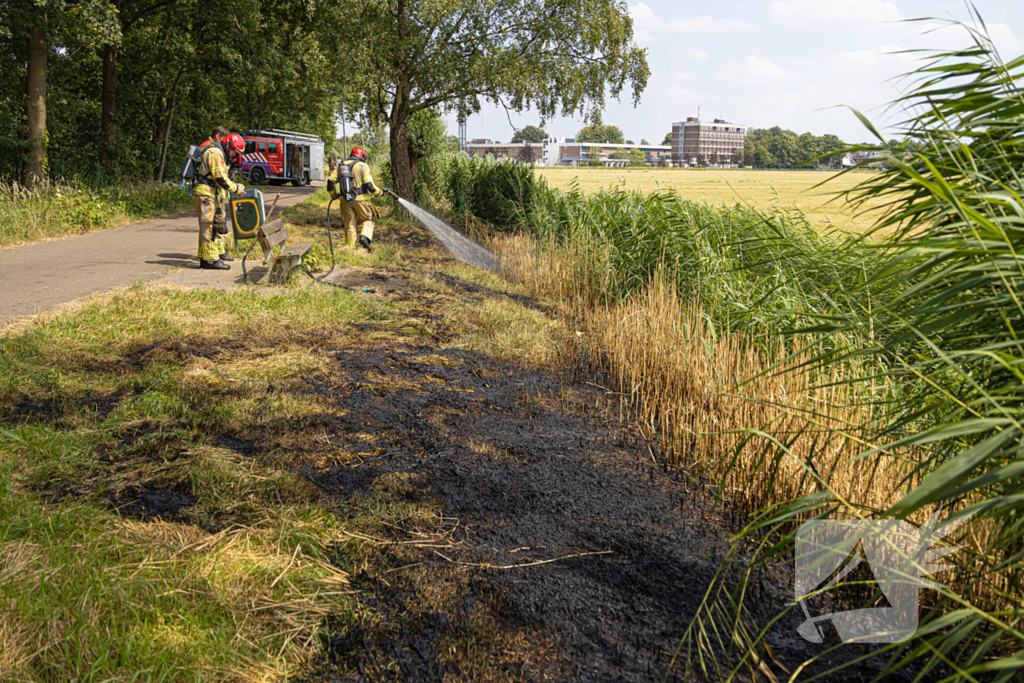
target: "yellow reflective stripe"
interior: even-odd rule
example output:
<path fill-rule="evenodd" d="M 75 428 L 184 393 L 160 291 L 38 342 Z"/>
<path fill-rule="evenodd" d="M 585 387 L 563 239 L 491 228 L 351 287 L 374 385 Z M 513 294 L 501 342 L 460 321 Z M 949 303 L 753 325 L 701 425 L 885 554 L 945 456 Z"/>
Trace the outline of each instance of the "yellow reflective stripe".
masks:
<path fill-rule="evenodd" d="M 226 180 L 231 192 L 237 192 L 237 185 L 228 176 L 228 167 L 223 154 L 219 148 L 211 146 L 203 153 L 203 165 L 206 169 L 206 173 L 214 180 L 220 178 Z"/>
<path fill-rule="evenodd" d="M 367 182 L 372 183 L 373 181 L 370 168 L 365 162 L 358 162 L 353 165 L 353 174 L 355 177 L 355 183 L 357 187 L 361 187 L 367 183 Z"/>
<path fill-rule="evenodd" d="M 357 188 L 363 188 L 366 184 L 370 185 L 373 196 L 380 196 L 382 193 L 380 189 L 376 187 L 375 183 L 372 177 L 369 165 L 363 162 L 357 162 L 353 168 L 353 173 L 355 177 L 354 183 Z M 365 197 L 368 195 L 360 195 L 360 197 Z"/>

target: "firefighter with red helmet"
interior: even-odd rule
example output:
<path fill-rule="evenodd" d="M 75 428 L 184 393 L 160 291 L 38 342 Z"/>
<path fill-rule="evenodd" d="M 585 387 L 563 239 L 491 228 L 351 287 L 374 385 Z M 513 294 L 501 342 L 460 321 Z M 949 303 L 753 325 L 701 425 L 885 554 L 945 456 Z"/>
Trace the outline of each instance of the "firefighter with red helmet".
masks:
<path fill-rule="evenodd" d="M 327 188 L 332 199 L 343 198 L 340 209 L 346 229 L 346 236 L 350 247 L 355 247 L 358 227 L 358 244 L 369 251 L 373 240 L 374 219 L 379 217 L 379 212 L 370 199 L 384 194 L 395 195 L 388 188 L 378 188 L 373 181 L 370 168 L 367 162 L 368 156 L 362 147 L 354 147 L 348 159 L 339 163 L 327 180 Z M 350 172 L 351 186 L 346 197 L 345 178 Z"/>
<path fill-rule="evenodd" d="M 234 259 L 225 255 L 225 237 L 228 232 L 223 204 L 228 198 L 229 193 L 242 194 L 245 190 L 244 186 L 233 181 L 229 176 L 228 160 L 236 159 L 243 153 L 245 144 L 240 135 L 229 132 L 224 126 L 216 126 L 209 139 L 199 148 L 202 161 L 197 170 L 194 196 L 200 231 L 199 236 L 199 248 L 200 268 L 226 270 L 231 268 L 226 262 Z"/>

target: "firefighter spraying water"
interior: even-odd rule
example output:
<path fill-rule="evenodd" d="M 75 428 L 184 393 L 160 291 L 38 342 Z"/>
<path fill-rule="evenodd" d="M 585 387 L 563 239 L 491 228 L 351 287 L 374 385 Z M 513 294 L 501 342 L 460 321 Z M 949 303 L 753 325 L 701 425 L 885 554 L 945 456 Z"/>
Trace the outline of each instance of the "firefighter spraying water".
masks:
<path fill-rule="evenodd" d="M 370 201 L 370 197 L 388 195 L 396 199 L 398 203 L 418 220 L 460 261 L 498 273 L 498 261 L 490 252 L 455 230 L 440 219 L 409 201 L 401 198 L 388 188 L 379 189 L 374 184 L 367 161 L 366 151 L 356 146 L 348 160 L 338 165 L 328 178 L 328 191 L 332 198 L 328 206 L 328 237 L 333 260 L 333 242 L 330 219 L 331 207 L 336 200 L 341 200 L 341 211 L 345 226 L 349 245 L 354 247 L 356 243 L 356 228 L 360 227 L 359 244 L 370 251 L 374 225 L 373 218 L 380 218 L 376 208 Z"/>
<path fill-rule="evenodd" d="M 347 240 L 350 247 L 356 246 L 358 228 L 358 244 L 367 250 L 371 250 L 374 228 L 374 220 L 379 218 L 379 212 L 372 202 L 372 198 L 387 195 L 398 197 L 389 188 L 377 188 L 372 177 L 367 154 L 361 147 L 355 147 L 347 160 L 339 164 L 335 170 L 328 176 L 327 188 L 332 200 L 343 198 L 340 207 L 345 226 Z"/>
<path fill-rule="evenodd" d="M 498 259 L 488 250 L 463 235 L 440 219 L 414 204 L 401 198 L 389 190 L 388 194 L 396 199 L 400 205 L 416 218 L 441 242 L 443 246 L 461 262 L 498 273 L 499 269 Z M 333 240 L 331 234 L 330 211 L 335 199 L 332 199 L 328 206 L 328 218 L 327 222 L 329 243 L 333 260 Z"/>

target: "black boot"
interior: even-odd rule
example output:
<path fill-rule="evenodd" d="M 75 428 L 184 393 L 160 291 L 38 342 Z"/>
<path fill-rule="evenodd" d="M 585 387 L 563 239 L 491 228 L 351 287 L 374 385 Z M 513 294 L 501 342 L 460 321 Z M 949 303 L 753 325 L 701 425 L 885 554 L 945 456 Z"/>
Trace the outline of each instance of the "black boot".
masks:
<path fill-rule="evenodd" d="M 223 261 L 229 262 L 233 262 L 235 260 L 234 257 L 226 255 L 227 254 L 222 254 L 220 258 Z"/>
<path fill-rule="evenodd" d="M 203 259 L 200 266 L 201 269 L 226 270 L 230 269 L 229 265 L 221 260 L 211 261 Z"/>
<path fill-rule="evenodd" d="M 359 244 L 369 252 L 371 251 L 371 240 L 364 235 L 359 236 Z"/>

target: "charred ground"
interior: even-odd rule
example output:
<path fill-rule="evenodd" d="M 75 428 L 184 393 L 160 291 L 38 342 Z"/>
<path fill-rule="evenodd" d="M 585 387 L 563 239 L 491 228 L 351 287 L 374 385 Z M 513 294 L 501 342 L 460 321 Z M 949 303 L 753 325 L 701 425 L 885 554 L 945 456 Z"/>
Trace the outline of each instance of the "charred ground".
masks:
<path fill-rule="evenodd" d="M 413 227 L 393 225 L 390 245 L 401 257 L 339 267 L 337 278 L 376 283 L 372 295 L 334 292 L 336 302 L 357 308 L 341 322 L 319 319 L 319 300 L 307 302 L 310 314 L 297 320 L 295 299 L 275 300 L 256 318 L 224 315 L 219 299 L 189 299 L 192 313 L 206 305 L 212 323 L 201 333 L 126 340 L 91 350 L 54 351 L 48 366 L 78 382 L 7 390 L 10 399 L 0 418 L 6 429 L 41 428 L 85 432 L 98 457 L 47 465 L 25 478 L 50 506 L 70 500 L 95 501 L 127 519 L 193 526 L 213 535 L 249 527 L 269 511 L 311 504 L 341 520 L 344 539 L 330 547 L 330 562 L 348 574 L 351 604 L 327 617 L 319 655 L 296 678 L 305 681 L 626 681 L 685 680 L 682 667 L 668 664 L 718 567 L 732 524 L 699 488 L 659 462 L 655 448 L 630 429 L 621 398 L 584 362 L 552 306 L 506 290 L 497 280 L 454 264 Z M 780 658 L 798 661 L 812 653 L 791 637 L 776 641 Z M 784 583 L 768 591 L 774 609 L 781 606 Z M 315 234 L 317 222 L 299 221 Z M 303 279 L 313 293 L 325 288 Z"/>

